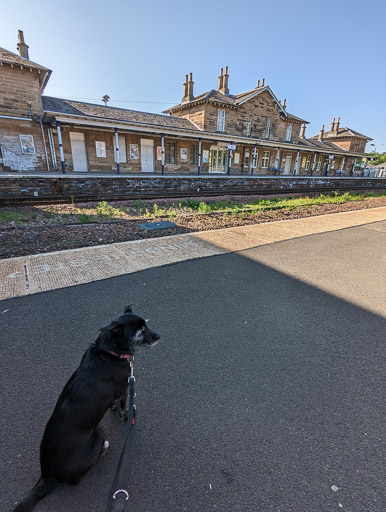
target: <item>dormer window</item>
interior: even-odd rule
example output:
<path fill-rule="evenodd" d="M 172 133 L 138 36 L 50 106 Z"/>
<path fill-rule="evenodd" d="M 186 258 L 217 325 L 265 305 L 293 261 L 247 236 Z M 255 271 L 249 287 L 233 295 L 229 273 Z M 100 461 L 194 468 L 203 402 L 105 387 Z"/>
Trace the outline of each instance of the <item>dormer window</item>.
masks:
<path fill-rule="evenodd" d="M 217 123 L 217 131 L 224 132 L 225 130 L 225 110 L 220 110 L 219 108 L 218 112 Z"/>
<path fill-rule="evenodd" d="M 247 128 L 247 136 L 251 136 L 252 128 L 252 116 L 249 116 Z"/>
<path fill-rule="evenodd" d="M 288 124 L 286 134 L 286 141 L 291 141 L 292 131 L 292 124 Z"/>
<path fill-rule="evenodd" d="M 268 139 L 270 134 L 271 120 L 269 119 L 267 119 L 266 131 L 265 138 Z"/>

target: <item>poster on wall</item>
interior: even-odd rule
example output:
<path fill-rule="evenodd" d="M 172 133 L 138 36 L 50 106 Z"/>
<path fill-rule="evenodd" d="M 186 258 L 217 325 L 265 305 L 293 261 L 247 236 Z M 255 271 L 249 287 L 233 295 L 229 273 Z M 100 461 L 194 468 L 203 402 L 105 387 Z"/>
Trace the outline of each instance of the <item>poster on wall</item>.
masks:
<path fill-rule="evenodd" d="M 234 153 L 234 164 L 236 164 L 236 165 L 240 163 L 240 153 Z"/>
<path fill-rule="evenodd" d="M 181 162 L 187 162 L 188 156 L 188 152 L 186 148 L 181 148 Z"/>
<path fill-rule="evenodd" d="M 158 161 L 162 161 L 162 148 L 161 146 L 157 146 L 157 159 Z"/>
<path fill-rule="evenodd" d="M 34 154 L 36 153 L 35 149 L 34 140 L 32 135 L 19 135 L 22 152 L 24 154 Z"/>
<path fill-rule="evenodd" d="M 130 144 L 130 159 L 139 159 L 139 157 L 138 144 Z"/>
<path fill-rule="evenodd" d="M 202 162 L 204 163 L 208 163 L 209 161 L 209 150 L 205 150 L 203 151 L 203 155 Z"/>
<path fill-rule="evenodd" d="M 97 141 L 95 142 L 96 146 L 96 157 L 101 158 L 105 158 L 106 156 L 106 146 L 104 141 Z"/>

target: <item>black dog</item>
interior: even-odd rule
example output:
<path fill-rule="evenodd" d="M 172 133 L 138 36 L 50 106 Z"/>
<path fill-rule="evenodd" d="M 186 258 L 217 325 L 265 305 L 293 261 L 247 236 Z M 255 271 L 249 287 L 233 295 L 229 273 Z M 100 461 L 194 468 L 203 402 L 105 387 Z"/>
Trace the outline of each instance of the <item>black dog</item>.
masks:
<path fill-rule="evenodd" d="M 32 510 L 35 504 L 62 482 L 75 485 L 93 464 L 97 461 L 101 454 L 108 446 L 103 430 L 98 425 L 108 408 L 113 408 L 118 400 L 120 408 L 120 415 L 124 417 L 130 368 L 128 363 L 136 348 L 153 345 L 159 340 L 160 336 L 148 328 L 144 319 L 132 313 L 132 309 L 129 305 L 120 317 L 101 329 L 101 333 L 94 344 L 86 351 L 78 368 L 64 387 L 53 413 L 46 426 L 40 449 L 41 477 L 25 499 L 15 508 L 13 512 L 27 512 Z"/>

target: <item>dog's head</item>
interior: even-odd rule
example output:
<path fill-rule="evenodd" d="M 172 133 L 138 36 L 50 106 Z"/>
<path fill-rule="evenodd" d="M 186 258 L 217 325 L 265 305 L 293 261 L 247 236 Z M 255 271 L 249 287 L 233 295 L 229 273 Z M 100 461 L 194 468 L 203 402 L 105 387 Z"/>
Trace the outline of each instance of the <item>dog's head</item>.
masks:
<path fill-rule="evenodd" d="M 155 345 L 161 337 L 155 332 L 150 330 L 145 319 L 133 313 L 131 305 L 125 308 L 123 315 L 112 321 L 109 325 L 102 328 L 101 344 L 103 348 L 109 351 L 114 351 L 117 355 L 121 355 L 125 354 L 132 355 L 136 349 L 144 346 L 149 347 Z"/>

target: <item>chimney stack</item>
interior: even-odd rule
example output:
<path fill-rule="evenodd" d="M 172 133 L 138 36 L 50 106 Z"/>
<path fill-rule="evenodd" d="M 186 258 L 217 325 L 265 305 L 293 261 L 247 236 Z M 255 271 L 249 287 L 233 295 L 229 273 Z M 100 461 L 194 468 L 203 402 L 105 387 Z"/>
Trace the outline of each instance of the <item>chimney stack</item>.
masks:
<path fill-rule="evenodd" d="M 324 125 L 322 125 L 319 135 L 318 140 L 321 141 L 323 140 L 324 130 Z"/>
<path fill-rule="evenodd" d="M 221 68 L 220 71 L 220 76 L 218 78 L 218 90 L 221 91 L 223 87 L 223 68 Z"/>
<path fill-rule="evenodd" d="M 339 116 L 335 125 L 335 130 L 337 134 L 338 132 L 338 131 L 340 123 L 340 118 Z"/>
<path fill-rule="evenodd" d="M 194 98 L 193 91 L 193 87 L 194 83 L 192 79 L 192 73 L 189 74 L 188 89 L 188 101 L 192 101 Z"/>
<path fill-rule="evenodd" d="M 335 116 L 332 121 L 330 131 L 334 131 L 335 127 Z"/>
<path fill-rule="evenodd" d="M 228 80 L 229 77 L 228 72 L 228 66 L 226 66 L 225 68 L 225 72 L 226 73 L 222 74 L 223 70 L 223 68 L 221 68 L 221 73 L 219 79 L 219 91 L 227 95 L 228 93 L 229 95 Z M 220 85 L 220 80 L 221 82 L 221 88 Z"/>
<path fill-rule="evenodd" d="M 306 124 L 304 124 L 306 123 L 302 124 L 301 129 L 300 138 L 305 139 Z"/>
<path fill-rule="evenodd" d="M 186 74 L 185 78 L 185 82 L 183 83 L 184 89 L 184 94 L 182 99 L 182 103 L 188 102 L 188 75 Z"/>
<path fill-rule="evenodd" d="M 18 33 L 18 37 L 19 43 L 18 41 L 17 47 L 20 56 L 28 60 L 29 60 L 29 54 L 28 52 L 29 46 L 25 44 L 23 31 L 19 29 Z"/>

